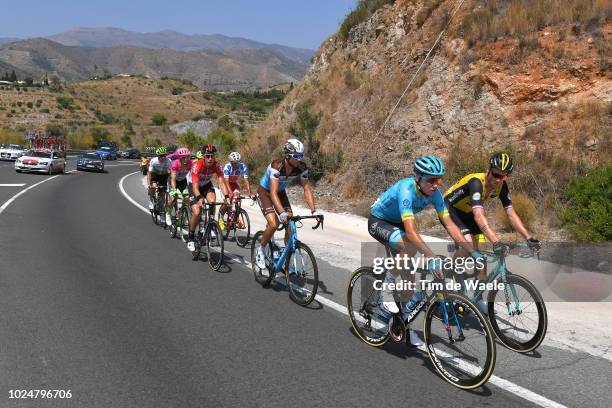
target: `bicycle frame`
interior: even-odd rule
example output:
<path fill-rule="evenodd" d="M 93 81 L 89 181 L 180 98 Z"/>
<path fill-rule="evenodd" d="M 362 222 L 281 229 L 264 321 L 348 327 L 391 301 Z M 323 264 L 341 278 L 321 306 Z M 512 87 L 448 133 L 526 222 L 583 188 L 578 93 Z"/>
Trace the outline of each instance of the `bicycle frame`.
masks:
<path fill-rule="evenodd" d="M 491 252 L 482 252 L 483 254 L 492 259 L 491 263 L 496 263 L 495 268 L 487 274 L 485 281 L 486 285 L 492 283 L 499 277 L 501 277 L 501 281 L 504 285 L 504 293 L 509 315 L 521 314 L 521 310 L 520 301 L 516 292 L 514 285 L 507 285 L 507 277 L 508 271 L 506 267 L 506 260 L 504 256 L 499 256 Z M 470 296 L 465 285 L 464 286 L 465 278 L 461 274 L 461 283 L 463 287 L 463 294 L 467 296 L 469 299 L 474 301 L 482 296 L 486 290 L 482 289 L 476 289 L 472 295 Z M 510 287 L 510 291 L 514 302 L 514 312 L 512 309 L 512 303 L 508 291 L 508 287 Z M 524 247 L 520 245 L 514 246 L 518 248 Z"/>
<path fill-rule="evenodd" d="M 415 307 L 408 316 L 404 324 L 409 324 L 416 319 L 425 306 L 430 304 L 433 298 L 439 298 L 437 300 L 440 304 L 443 316 L 443 320 L 446 327 L 447 334 L 450 342 L 452 343 L 455 341 L 452 336 L 452 331 L 450 327 L 449 316 L 446 305 L 445 298 L 446 291 L 444 289 L 441 291 L 434 291 L 433 293 L 417 303 Z M 454 321 L 459 332 L 463 337 L 463 331 L 455 313 L 453 313 Z M 389 246 L 385 246 L 387 257 L 393 257 L 393 252 Z M 396 299 L 396 303 L 400 312 L 402 309 L 402 305 Z M 416 271 L 420 274 L 425 271 Z M 391 272 L 385 271 L 385 274 Z"/>
<path fill-rule="evenodd" d="M 297 240 L 298 242 L 297 233 L 296 222 L 292 220 L 288 221 L 288 226 L 291 231 L 289 240 L 283 250 L 280 257 L 276 262 L 274 266 L 274 272 L 280 272 L 289 254 L 295 251 L 295 247 Z"/>

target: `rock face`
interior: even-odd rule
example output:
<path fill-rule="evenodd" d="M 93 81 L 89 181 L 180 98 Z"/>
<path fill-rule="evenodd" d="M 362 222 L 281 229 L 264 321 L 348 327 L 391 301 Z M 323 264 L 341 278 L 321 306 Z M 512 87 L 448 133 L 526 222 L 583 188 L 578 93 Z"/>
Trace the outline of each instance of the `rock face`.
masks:
<path fill-rule="evenodd" d="M 345 41 L 336 34 L 325 41 L 315 55 L 304 80 L 296 86 L 251 138 L 251 149 L 282 142 L 295 116 L 295 108 L 301 103 L 312 102 L 312 113 L 322 112 L 322 119 L 315 133 L 324 151 L 339 148 L 344 153 L 340 170 L 326 176 L 317 190 L 341 192 L 350 180 L 357 180 L 363 195 L 374 196 L 399 177 L 406 177 L 410 172 L 408 163 L 419 154 L 436 154 L 449 161 L 459 148 L 472 154 L 475 162 L 494 150 L 510 147 L 516 151 L 548 153 L 573 152 L 575 148 L 592 150 L 609 145 L 609 117 L 604 126 L 574 125 L 581 113 L 587 118 L 591 104 L 604 107 L 597 112 L 606 112 L 612 101 L 609 61 L 609 46 L 604 45 L 612 32 L 611 23 L 605 20 L 591 31 L 596 35 L 577 30 L 567 22 L 518 36 L 504 35 L 471 43 L 463 37 L 467 19 L 487 2 L 468 1 L 452 22 L 440 45 L 435 49 L 410 87 L 406 88 L 436 39 L 456 3 L 449 1 L 419 1 L 397 0 L 394 4 L 381 7 L 367 20 L 353 28 Z M 592 144 L 593 135 L 585 136 L 593 129 L 600 134 L 594 139 L 608 139 L 607 143 Z M 388 117 L 395 105 L 394 114 Z"/>
<path fill-rule="evenodd" d="M 170 126 L 170 130 L 176 134 L 181 135 L 189 131 L 191 131 L 195 134 L 199 136 L 206 137 L 213 130 L 217 127 L 215 122 L 207 120 L 201 120 L 197 121 L 187 121 L 178 123 Z"/>

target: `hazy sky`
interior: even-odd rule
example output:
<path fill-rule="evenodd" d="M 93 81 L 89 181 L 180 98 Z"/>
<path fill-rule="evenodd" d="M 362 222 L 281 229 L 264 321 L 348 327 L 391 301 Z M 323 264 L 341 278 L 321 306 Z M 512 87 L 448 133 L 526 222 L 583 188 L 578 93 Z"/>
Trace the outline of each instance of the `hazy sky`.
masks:
<path fill-rule="evenodd" d="M 87 27 L 116 27 L 139 32 L 152 32 L 169 29 L 188 34 L 219 34 L 246 38 L 268 43 L 277 43 L 290 46 L 317 49 L 322 41 L 335 32 L 346 14 L 354 7 L 356 0 L 224 0 L 181 0 L 171 1 L 149 0 L 51 0 L 24 0 L 10 2 L 10 17 L 5 14 L 1 19 L 0 37 L 31 37 L 55 34 L 76 26 Z"/>

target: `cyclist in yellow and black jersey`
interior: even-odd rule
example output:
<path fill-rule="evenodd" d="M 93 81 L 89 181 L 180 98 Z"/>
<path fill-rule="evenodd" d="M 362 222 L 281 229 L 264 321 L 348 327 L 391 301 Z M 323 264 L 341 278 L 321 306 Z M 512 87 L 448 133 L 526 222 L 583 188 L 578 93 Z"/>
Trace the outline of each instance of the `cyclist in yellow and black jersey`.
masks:
<path fill-rule="evenodd" d="M 512 158 L 506 153 L 495 153 L 489 160 L 490 165 L 487 173 L 473 173 L 465 176 L 447 190 L 444 195 L 451 216 L 468 240 L 476 242 L 473 237 L 483 233 L 489 241 L 493 243 L 495 252 L 507 252 L 507 245 L 500 243 L 498 237 L 488 224 L 483 206 L 486 201 L 495 198 L 499 198 L 514 230 L 524 237 L 532 248 L 539 248 L 539 241 L 533 237 L 525 227 L 520 218 L 513 208 L 506 181 L 513 170 Z"/>
<path fill-rule="evenodd" d="M 493 244 L 493 251 L 499 254 L 507 254 L 509 246 L 501 242 L 493 230 L 488 224 L 483 205 L 487 201 L 494 198 L 499 198 L 505 210 L 512 228 L 527 240 L 527 244 L 537 252 L 540 248 L 540 242 L 530 234 L 513 207 L 506 181 L 513 170 L 513 162 L 509 154 L 500 152 L 493 155 L 489 161 L 490 166 L 487 173 L 473 173 L 465 176 L 447 190 L 444 195 L 451 218 L 460 229 L 467 241 L 473 245 L 475 250 L 478 251 L 478 241 L 475 236 L 482 234 Z M 455 253 L 455 257 L 462 257 L 468 254 L 461 248 Z M 481 310 L 487 310 L 482 299 L 478 299 L 477 304 Z M 484 279 L 482 270 L 479 279 Z"/>

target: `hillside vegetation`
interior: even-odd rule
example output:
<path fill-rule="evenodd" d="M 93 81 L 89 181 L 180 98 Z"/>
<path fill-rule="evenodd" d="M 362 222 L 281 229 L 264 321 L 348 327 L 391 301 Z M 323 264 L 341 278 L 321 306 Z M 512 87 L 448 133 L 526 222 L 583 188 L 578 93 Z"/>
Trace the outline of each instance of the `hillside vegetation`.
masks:
<path fill-rule="evenodd" d="M 437 154 L 447 162 L 449 184 L 469 171 L 483 171 L 489 154 L 499 149 L 513 152 L 517 164 L 509 185 L 514 194 L 521 194 L 532 203 L 522 207 L 536 211 L 535 233 L 554 235 L 563 220 L 561 216 L 569 201 L 566 191 L 570 178 L 582 176 L 610 161 L 612 98 L 610 47 L 612 2 L 596 0 L 505 0 L 467 0 L 450 24 L 446 34 L 384 128 L 383 123 L 440 32 L 449 21 L 457 2 L 438 0 L 403 0 L 391 1 L 361 0 L 340 27 L 337 33 L 322 44 L 304 81 L 291 92 L 249 140 L 248 147 L 261 167 L 288 136 L 294 134 L 292 128 L 307 107 L 308 114 L 318 119 L 313 122 L 312 135 L 320 156 L 341 158 L 322 167 L 323 176 L 316 189 L 325 202 L 359 213 L 365 213 L 375 197 L 398 179 L 411 174 L 409 163 L 420 154 Z"/>
<path fill-rule="evenodd" d="M 48 87 L 0 86 L 0 122 L 4 128 L 0 135 L 0 143 L 23 141 L 24 132 L 28 129 L 38 129 L 64 135 L 71 148 L 89 148 L 101 139 L 111 139 L 123 146 L 133 145 L 139 147 L 164 144 L 176 144 L 179 138 L 169 129 L 173 124 L 189 121 L 208 120 L 213 128 L 218 127 L 232 134 L 236 142 L 247 135 L 284 96 L 288 86 L 282 86 L 256 91 L 220 92 L 203 91 L 187 81 L 139 77 L 122 77 L 58 85 Z M 194 137 L 195 143 L 202 141 Z"/>

